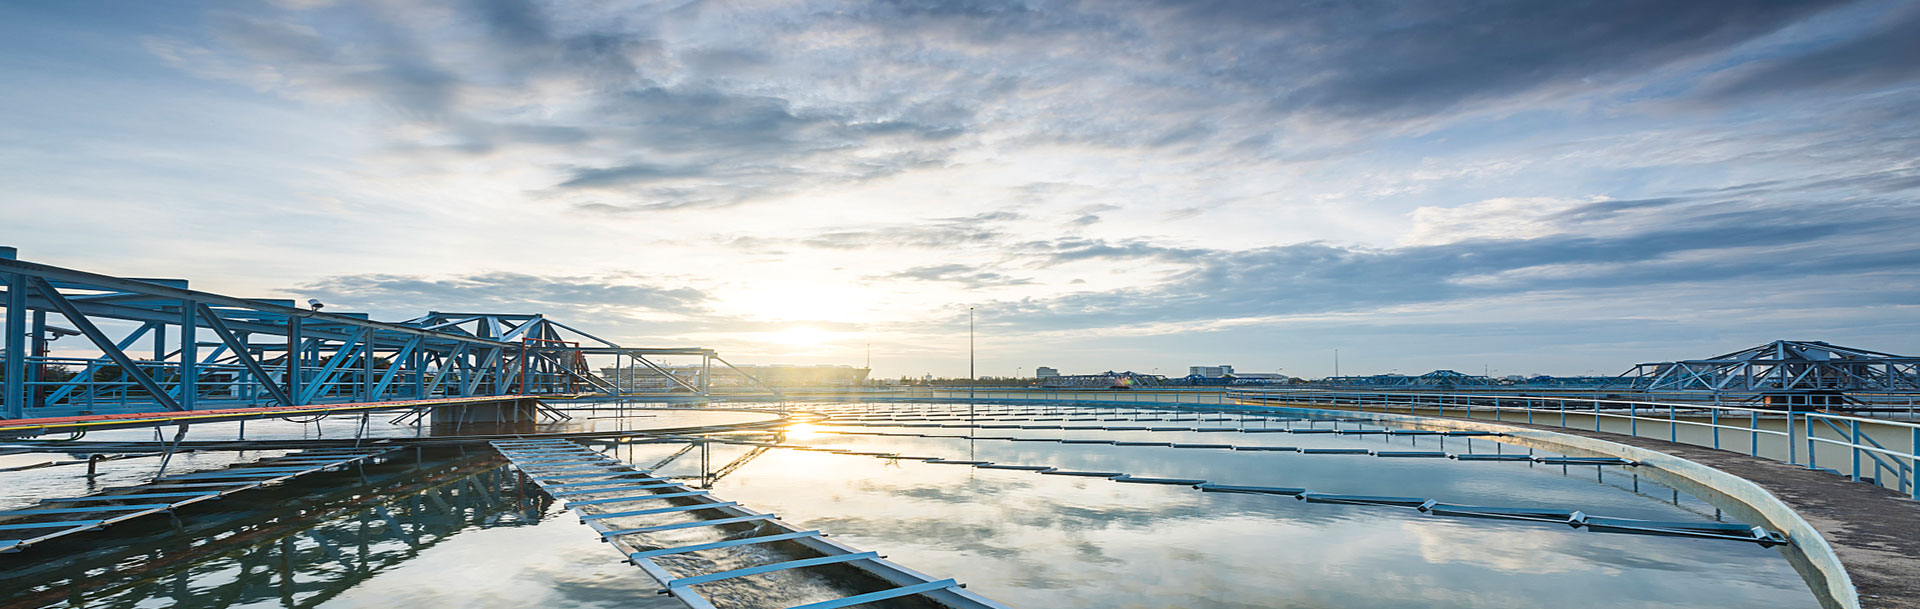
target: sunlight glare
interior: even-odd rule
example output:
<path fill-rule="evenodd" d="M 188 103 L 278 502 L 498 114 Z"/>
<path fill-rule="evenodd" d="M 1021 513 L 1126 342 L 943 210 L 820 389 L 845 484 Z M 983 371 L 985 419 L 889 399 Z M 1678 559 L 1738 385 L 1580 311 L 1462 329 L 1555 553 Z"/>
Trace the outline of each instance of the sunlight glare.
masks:
<path fill-rule="evenodd" d="M 835 337 L 836 333 L 807 326 L 799 326 L 768 334 L 769 342 L 796 347 L 814 347 L 823 345 L 832 341 Z"/>

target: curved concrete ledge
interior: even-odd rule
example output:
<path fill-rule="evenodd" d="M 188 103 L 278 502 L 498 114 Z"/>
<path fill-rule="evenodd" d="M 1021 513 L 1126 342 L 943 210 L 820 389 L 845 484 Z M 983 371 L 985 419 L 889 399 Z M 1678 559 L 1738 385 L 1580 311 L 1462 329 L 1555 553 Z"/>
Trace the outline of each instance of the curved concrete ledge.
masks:
<path fill-rule="evenodd" d="M 1780 548 L 1825 606 L 1840 609 L 1913 607 L 1911 599 L 1863 605 L 1851 575 L 1829 540 L 1794 508 L 1758 483 L 1715 467 L 1665 451 L 1631 445 L 1600 436 L 1610 436 L 1624 440 L 1644 440 L 1617 435 L 1531 425 L 1357 411 L 1245 404 L 1228 408 L 1280 412 L 1291 414 L 1362 418 L 1419 429 L 1497 431 L 1507 434 L 1507 443 L 1630 459 L 1643 464 L 1637 473 L 1702 498 L 1743 521 L 1768 526 L 1788 535 L 1789 544 Z M 1745 459 L 1744 455 L 1725 454 Z"/>

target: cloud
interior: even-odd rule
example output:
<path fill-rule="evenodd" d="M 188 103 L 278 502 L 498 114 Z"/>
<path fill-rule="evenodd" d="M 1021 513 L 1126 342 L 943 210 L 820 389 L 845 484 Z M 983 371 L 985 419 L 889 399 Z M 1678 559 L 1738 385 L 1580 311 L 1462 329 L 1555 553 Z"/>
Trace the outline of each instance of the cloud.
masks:
<path fill-rule="evenodd" d="M 970 131 L 971 111 L 965 105 L 928 99 L 825 104 L 800 99 L 807 91 L 789 87 L 747 87 L 724 76 L 759 70 L 772 56 L 764 48 L 717 45 L 711 41 L 661 40 L 648 17 L 664 21 L 687 18 L 664 8 L 645 8 L 628 15 L 595 14 L 589 7 L 544 5 L 522 0 L 472 0 L 447 11 L 395 5 L 353 5 L 287 13 L 220 17 L 208 39 L 149 38 L 146 46 L 172 64 L 205 78 L 245 81 L 257 89 L 320 105 L 362 104 L 382 111 L 388 146 L 403 151 L 439 150 L 474 155 L 531 154 L 530 148 L 545 148 L 540 160 L 555 177 L 552 188 L 531 194 L 564 199 L 591 188 L 598 198 L 575 206 L 594 211 L 627 211 L 726 206 L 791 192 L 821 180 L 861 181 L 946 162 L 954 140 Z"/>
<path fill-rule="evenodd" d="M 1469 317 L 1490 301 L 1511 313 L 1576 294 L 1593 302 L 1551 311 L 1578 331 L 1612 336 L 1622 315 L 1712 325 L 1699 312 L 1739 306 L 1743 315 L 1772 316 L 1771 305 L 1804 312 L 1797 327 L 1846 328 L 1825 320 L 1904 315 L 1920 290 L 1912 273 L 1920 107 L 1911 36 L 1920 12 L 1895 0 L 1565 3 L 1477 0 L 1439 4 L 1348 0 L 1313 4 L 1221 0 L 586 3 L 525 0 L 460 0 L 445 4 L 345 1 L 221 5 L 196 18 L 98 20 L 28 14 L 4 49 L 26 59 L 0 66 L 13 122 L 0 138 L 22 143 L 5 181 L 18 186 L 20 216 L 58 224 L 64 201 L 133 228 L 92 239 L 136 244 L 161 220 L 176 234 L 223 229 L 241 244 L 289 249 L 322 247 L 313 225 L 362 244 L 324 243 L 370 274 L 324 278 L 301 288 L 347 307 L 532 309 L 567 316 L 673 315 L 690 332 L 740 332 L 851 302 L 904 336 L 924 337 L 927 319 L 977 287 L 1000 287 L 1023 329 L 1213 328 L 1302 323 L 1388 325 L 1434 309 Z M 847 287 L 859 294 L 801 312 L 751 313 L 746 285 L 773 292 Z M 693 285 L 620 272 L 623 260 L 672 258 L 727 272 Z M 417 277 L 408 262 L 457 250 L 485 273 Z M 472 248 L 522 237 L 535 227 L 582 245 L 570 249 Z M 146 195 L 217 201 L 111 213 Z M 1499 325 L 1449 320 L 1451 337 Z M 440 227 L 421 238 L 385 238 L 411 227 Z M 139 40 L 142 51 L 113 47 L 107 40 Z M 146 58 L 171 68 L 142 74 Z M 1632 301 L 1658 314 L 1605 304 Z"/>
<path fill-rule="evenodd" d="M 1803 96 L 1816 91 L 1833 92 L 1864 91 L 1908 83 L 1920 78 L 1920 63 L 1911 59 L 1920 55 L 1920 9 L 1909 5 L 1882 20 L 1863 35 L 1840 40 L 1822 48 L 1783 58 L 1757 61 L 1718 75 L 1703 86 L 1705 98 L 1718 101 L 1789 95 Z"/>
<path fill-rule="evenodd" d="M 1453 207 L 1423 206 L 1410 213 L 1414 226 L 1399 242 L 1406 245 L 1434 245 L 1467 240 L 1495 238 L 1510 239 L 1537 237 L 1557 231 L 1558 227 L 1551 219 L 1557 215 L 1573 212 L 1576 206 L 1583 207 L 1580 201 L 1543 197 L 1499 198 Z"/>
<path fill-rule="evenodd" d="M 1166 3 L 1187 19 L 1237 35 L 1197 38 L 1189 53 L 1221 59 L 1217 70 L 1248 84 L 1280 90 L 1272 104 L 1281 111 L 1301 110 L 1346 117 L 1408 118 L 1457 108 L 1469 102 L 1514 96 L 1545 87 L 1575 85 L 1587 80 L 1619 78 L 1689 57 L 1725 50 L 1841 2 L 1768 2 L 1671 3 L 1654 0 L 1585 4 L 1479 1 L 1424 4 L 1362 2 L 1303 5 L 1242 0 Z"/>
<path fill-rule="evenodd" d="M 637 283 L 634 276 L 550 277 L 504 272 L 446 277 L 380 274 L 331 276 L 289 290 L 310 297 L 316 297 L 341 310 L 371 310 L 407 318 L 429 310 L 525 314 L 546 313 L 562 321 L 596 319 L 609 312 L 648 310 L 688 313 L 702 313 L 711 299 L 701 290 L 684 287 L 664 287 Z"/>
<path fill-rule="evenodd" d="M 1176 262 L 1192 262 L 1213 252 L 1207 249 L 1176 247 L 1161 245 L 1142 239 L 1132 239 L 1114 243 L 1104 239 L 1067 238 L 1054 240 L 1025 242 L 1014 246 L 1021 252 L 1035 256 L 1045 264 L 1052 264 L 1093 260 L 1126 261 L 1154 260 Z"/>
<path fill-rule="evenodd" d="M 503 0 L 469 0 L 441 9 L 376 3 L 220 17 L 208 39 L 150 39 L 149 46 L 183 69 L 319 104 L 365 104 L 381 110 L 389 125 L 381 134 L 395 150 L 518 156 L 550 173 L 549 186 L 525 193 L 589 212 L 646 212 L 774 201 L 795 193 L 992 159 L 1008 152 L 1070 144 L 1220 163 L 1274 158 L 1300 162 L 1352 154 L 1365 141 L 1401 132 L 1393 125 L 1445 123 L 1509 101 L 1561 97 L 1651 72 L 1675 62 L 1723 53 L 1839 3 L 1742 1 L 1705 4 L 1642 0 L 1593 6 L 1480 0 L 1442 5 L 1354 2 L 1306 6 L 1238 0 L 1041 4 L 999 1 L 630 6 L 618 12 L 599 5 Z M 1164 212 L 1176 220 L 1211 206 L 1190 204 Z M 1090 225 L 1100 213 L 1088 210 L 1073 221 Z"/>
<path fill-rule="evenodd" d="M 1668 203 L 1640 201 L 1611 208 L 1616 215 L 1596 215 L 1581 210 L 1596 204 L 1557 202 L 1528 210 L 1517 232 L 1498 227 L 1488 235 L 1386 248 L 1307 243 L 1237 250 L 1166 248 L 1140 242 L 1119 246 L 1092 242 L 1058 249 L 1064 257 L 1086 259 L 1179 261 L 1185 265 L 1149 286 L 993 303 L 982 309 L 1035 330 L 1375 311 L 1394 307 L 1586 289 L 1668 290 L 1693 285 L 1737 286 L 1744 281 L 1802 280 L 1809 289 L 1873 283 L 1879 287 L 1865 290 L 1900 303 L 1917 302 L 1911 287 L 1920 279 L 1920 252 L 1885 238 L 1920 229 L 1920 219 L 1896 202 L 1878 201 L 1826 204 L 1831 215 L 1792 217 L 1793 209 L 1760 202 L 1712 202 L 1677 208 Z M 1466 212 L 1476 218 L 1486 209 Z"/>
<path fill-rule="evenodd" d="M 983 271 L 971 266 L 962 264 L 944 264 L 940 265 L 916 267 L 888 274 L 869 276 L 869 279 L 900 279 L 922 281 L 950 282 L 973 288 L 1025 285 L 1033 283 L 1030 279 L 1018 278 L 995 272 Z"/>
<path fill-rule="evenodd" d="M 917 224 L 882 226 L 853 229 L 833 229 L 798 239 L 798 244 L 821 249 L 859 249 L 883 247 L 950 249 L 1002 241 L 1009 233 L 994 225 L 1020 220 L 1022 216 L 1014 212 L 994 211 L 963 217 L 938 218 Z"/>

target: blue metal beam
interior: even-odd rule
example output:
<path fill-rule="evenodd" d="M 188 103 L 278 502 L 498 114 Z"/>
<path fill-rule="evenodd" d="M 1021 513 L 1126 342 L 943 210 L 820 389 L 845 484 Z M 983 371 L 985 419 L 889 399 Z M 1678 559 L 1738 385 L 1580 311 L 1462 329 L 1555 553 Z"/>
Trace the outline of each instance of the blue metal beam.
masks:
<path fill-rule="evenodd" d="M 4 377 L 4 393 L 0 393 L 0 399 L 5 402 L 8 417 L 17 418 L 24 416 L 25 401 L 25 379 L 27 307 L 27 276 L 20 273 L 7 274 L 8 293 L 6 318 L 4 328 L 6 333 L 4 342 L 5 352 L 4 367 L 0 372 Z"/>
<path fill-rule="evenodd" d="M 181 300 L 180 305 L 180 341 L 179 364 L 180 375 L 178 400 L 182 409 L 193 411 L 199 390 L 199 377 L 197 356 L 198 304 L 190 300 Z"/>
<path fill-rule="evenodd" d="M 339 346 L 333 355 L 319 373 L 311 387 L 307 388 L 306 393 L 302 398 L 303 403 L 310 403 L 329 387 L 330 383 L 345 360 L 350 359 L 356 344 L 370 331 L 363 328 L 357 330 Z"/>
<path fill-rule="evenodd" d="M 110 358 L 103 356 L 89 362 L 86 368 L 77 375 L 47 397 L 46 402 L 51 403 L 56 403 L 65 398 L 87 381 L 103 366 L 111 362 Z M 156 326 L 152 323 L 144 323 L 140 328 L 133 332 L 116 344 L 117 348 L 124 350 L 131 346 Z"/>
<path fill-rule="evenodd" d="M 307 403 L 303 396 L 303 385 L 305 350 L 302 334 L 302 321 L 300 316 L 292 316 L 288 318 L 287 329 L 286 379 L 287 387 L 288 405 L 303 405 Z"/>
<path fill-rule="evenodd" d="M 292 405 L 292 400 L 288 392 L 276 384 L 264 368 L 252 355 L 245 344 L 228 329 L 223 321 L 210 309 L 204 305 L 198 305 L 212 331 L 234 352 L 236 357 L 255 377 L 260 385 L 264 387 L 279 404 Z"/>
<path fill-rule="evenodd" d="M 381 377 L 373 391 L 374 395 L 385 395 L 398 374 L 402 369 L 402 361 L 410 358 L 423 341 L 423 337 L 416 337 L 411 338 L 389 361 L 388 369 Z"/>
<path fill-rule="evenodd" d="M 119 366 L 127 377 L 131 378 L 149 392 L 157 403 L 168 410 L 183 410 L 182 406 L 168 395 L 167 391 L 137 367 L 136 363 L 120 349 L 96 326 L 80 312 L 43 278 L 35 277 L 28 281 L 78 329 Z"/>

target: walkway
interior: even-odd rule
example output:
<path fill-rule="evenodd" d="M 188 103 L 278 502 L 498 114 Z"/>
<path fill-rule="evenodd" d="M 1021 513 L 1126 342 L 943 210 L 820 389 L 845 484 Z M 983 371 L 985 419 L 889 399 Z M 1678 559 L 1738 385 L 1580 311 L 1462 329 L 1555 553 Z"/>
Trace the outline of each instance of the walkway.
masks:
<path fill-rule="evenodd" d="M 206 410 L 170 411 L 16 419 L 0 419 L 0 437 L 32 436 L 48 433 L 80 433 L 93 430 L 146 427 L 250 419 L 313 415 L 332 413 L 389 410 L 509 401 L 541 397 L 565 397 L 559 396 L 504 395 L 379 402 L 343 403 L 296 406 L 279 406 Z"/>

